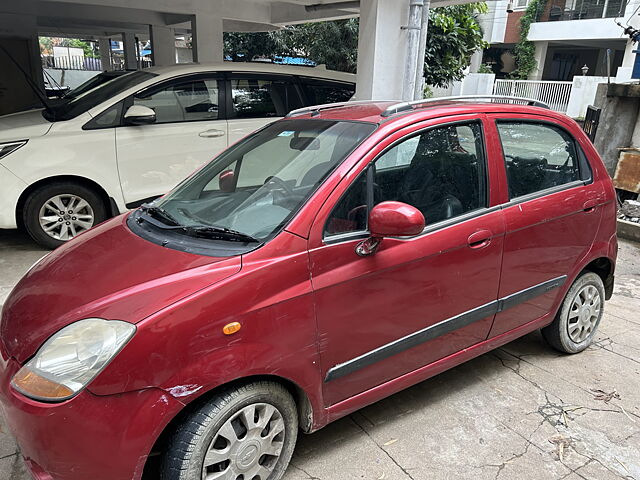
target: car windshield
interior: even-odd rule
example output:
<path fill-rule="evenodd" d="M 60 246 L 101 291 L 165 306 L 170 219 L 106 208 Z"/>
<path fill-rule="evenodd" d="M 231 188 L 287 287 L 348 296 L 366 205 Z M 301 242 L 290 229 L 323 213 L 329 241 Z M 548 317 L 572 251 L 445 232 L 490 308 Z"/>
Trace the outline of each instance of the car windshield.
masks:
<path fill-rule="evenodd" d="M 70 120 L 131 87 L 153 78 L 156 74 L 143 71 L 135 71 L 121 75 L 116 76 L 101 82 L 95 82 L 95 86 L 88 88 L 84 88 L 79 94 L 71 96 L 72 91 L 59 102 L 52 106 L 42 112 L 44 118 L 50 121 L 59 121 Z"/>
<path fill-rule="evenodd" d="M 151 222 L 162 228 L 157 222 L 172 227 L 175 232 L 202 237 L 208 235 L 212 238 L 261 243 L 279 231 L 336 166 L 342 162 L 377 126 L 373 124 L 358 122 L 296 119 L 278 121 L 248 137 L 222 154 L 218 158 L 181 184 L 173 192 L 142 209 Z"/>
<path fill-rule="evenodd" d="M 103 84 L 111 81 L 120 76 L 125 75 L 132 72 L 120 71 L 105 71 L 94 76 L 85 82 L 69 91 L 62 97 L 66 100 L 70 100 L 79 97 L 89 91 L 90 91 Z"/>

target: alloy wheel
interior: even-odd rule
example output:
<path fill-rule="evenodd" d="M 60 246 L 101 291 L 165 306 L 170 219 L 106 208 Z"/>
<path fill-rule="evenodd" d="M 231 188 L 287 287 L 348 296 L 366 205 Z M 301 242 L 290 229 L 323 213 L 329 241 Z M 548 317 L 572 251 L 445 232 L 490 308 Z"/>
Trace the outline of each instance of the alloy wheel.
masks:
<path fill-rule="evenodd" d="M 275 468 L 284 446 L 285 428 L 284 420 L 279 410 L 270 404 L 262 403 L 256 403 L 244 407 L 229 418 L 215 434 L 206 452 L 203 464 L 202 475 L 202 480 L 266 480 Z"/>
<path fill-rule="evenodd" d="M 600 316 L 601 302 L 600 293 L 596 287 L 592 285 L 586 285 L 577 292 L 569 309 L 567 327 L 569 336 L 572 341 L 576 343 L 580 343 L 587 339 L 596 328 Z"/>
<path fill-rule="evenodd" d="M 59 194 L 52 197 L 45 202 L 40 209 L 39 216 L 39 222 L 42 229 L 45 233 L 56 240 L 67 241 L 92 227 L 95 221 L 94 212 L 89 203 L 84 199 L 76 195 L 70 194 Z"/>

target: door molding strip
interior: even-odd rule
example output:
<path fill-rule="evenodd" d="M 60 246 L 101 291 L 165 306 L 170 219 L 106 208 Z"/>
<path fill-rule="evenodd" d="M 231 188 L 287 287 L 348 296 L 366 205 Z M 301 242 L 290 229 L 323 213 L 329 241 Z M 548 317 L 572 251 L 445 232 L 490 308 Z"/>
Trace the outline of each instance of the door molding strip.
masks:
<path fill-rule="evenodd" d="M 536 285 L 467 311 L 400 338 L 331 368 L 326 372 L 325 383 L 335 380 L 409 349 L 468 325 L 544 294 L 564 284 L 568 276 L 564 275 Z"/>

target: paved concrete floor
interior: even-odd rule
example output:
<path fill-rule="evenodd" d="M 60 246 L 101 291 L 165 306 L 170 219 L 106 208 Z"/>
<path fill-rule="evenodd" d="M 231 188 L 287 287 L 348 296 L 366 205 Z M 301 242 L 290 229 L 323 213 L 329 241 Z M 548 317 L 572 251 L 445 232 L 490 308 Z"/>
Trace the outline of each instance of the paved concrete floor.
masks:
<path fill-rule="evenodd" d="M 640 300 L 640 245 L 621 241 L 615 295 L 607 305 L 596 343 L 582 354 L 571 356 L 562 355 L 548 348 L 536 332 L 355 413 L 312 435 L 301 435 L 286 480 L 401 479 L 532 479 L 640 479 Z M 0 305 L 21 274 L 44 253 L 20 233 L 0 231 Z M 0 479 L 27 480 L 17 447 L 3 426 L 0 435 Z"/>

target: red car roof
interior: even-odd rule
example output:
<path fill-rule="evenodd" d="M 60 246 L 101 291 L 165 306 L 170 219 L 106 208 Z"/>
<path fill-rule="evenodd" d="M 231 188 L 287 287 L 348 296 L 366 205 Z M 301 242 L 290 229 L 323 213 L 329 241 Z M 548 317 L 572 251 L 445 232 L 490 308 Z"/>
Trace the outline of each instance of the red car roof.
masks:
<path fill-rule="evenodd" d="M 405 106 L 403 111 L 386 111 L 391 107 L 405 105 L 396 101 L 379 101 L 351 102 L 326 106 L 310 107 L 292 112 L 289 116 L 295 118 L 308 118 L 334 120 L 364 121 L 379 124 L 399 120 L 405 121 L 410 117 L 417 117 L 424 119 L 457 114 L 486 113 L 526 113 L 558 118 L 564 116 L 544 107 L 509 103 L 497 103 L 490 101 L 470 101 L 466 99 L 444 99 L 440 102 L 436 99 L 427 99 L 426 103 L 415 104 L 410 107 Z"/>

